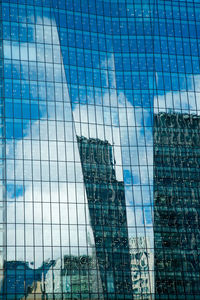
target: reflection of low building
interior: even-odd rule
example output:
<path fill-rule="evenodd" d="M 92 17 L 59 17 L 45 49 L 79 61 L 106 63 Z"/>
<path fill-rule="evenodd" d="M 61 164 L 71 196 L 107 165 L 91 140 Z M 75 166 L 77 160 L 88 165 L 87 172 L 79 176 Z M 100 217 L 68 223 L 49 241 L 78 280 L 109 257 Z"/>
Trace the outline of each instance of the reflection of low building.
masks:
<path fill-rule="evenodd" d="M 17 300 L 17 299 L 21 300 L 25 299 L 29 300 L 33 299 L 42 300 L 46 299 L 44 293 L 44 279 L 54 261 L 44 262 L 40 268 L 36 269 L 31 268 L 28 262 L 20 261 L 8 261 L 4 263 L 4 276 L 3 283 L 2 287 L 0 291 L 0 299 L 13 299 Z M 9 298 L 6 296 L 9 295 Z"/>
<path fill-rule="evenodd" d="M 11 261 L 4 263 L 4 267 L 5 271 L 4 276 L 3 286 L 0 292 L 0 299 L 7 299 L 6 294 L 10 296 L 9 300 L 28 300 L 69 299 L 73 300 L 80 299 L 103 299 L 103 293 L 99 272 L 96 263 L 95 255 L 87 256 L 89 255 L 75 256 L 65 255 L 63 261 L 60 260 L 44 262 L 40 268 L 34 269 L 30 267 L 29 263 L 21 261 Z"/>
<path fill-rule="evenodd" d="M 98 293 L 98 288 L 101 286 L 97 276 L 98 275 L 96 270 L 97 266 L 96 267 L 95 261 L 92 256 L 88 256 L 84 255 L 79 257 L 75 256 L 65 256 L 64 259 L 64 268 L 62 272 L 62 276 L 66 278 L 66 281 L 65 290 L 74 293 L 83 293 L 89 294 L 90 290 L 96 293 Z M 90 278 L 90 280 L 87 279 Z"/>
<path fill-rule="evenodd" d="M 96 261 L 92 256 L 82 255 L 84 256 L 75 256 L 65 255 L 63 265 L 60 259 L 57 260 L 54 266 L 52 266 L 46 276 L 45 281 L 45 294 L 48 299 L 74 299 L 72 300 L 81 299 L 91 299 L 91 293 L 93 293 L 92 299 L 102 299 L 102 291 L 100 282 L 100 278 L 97 270 Z M 65 298 L 60 298 L 62 294 Z"/>
<path fill-rule="evenodd" d="M 34 281 L 32 285 L 29 288 L 27 292 L 27 295 L 22 298 L 22 300 L 35 300 L 33 299 L 41 300 L 45 300 L 45 296 L 42 290 L 43 290 L 42 285 L 43 287 L 43 282 L 39 281 Z M 26 283 L 27 282 L 23 283 L 26 284 Z"/>
<path fill-rule="evenodd" d="M 4 298 L 4 294 L 5 295 L 9 294 L 14 299 L 21 299 L 27 295 L 29 294 L 30 288 L 33 284 L 34 280 L 38 280 L 40 278 L 35 278 L 34 270 L 30 268 L 27 262 L 19 261 L 9 261 L 4 263 L 4 277 L 3 286 L 1 292 L 2 298 Z M 26 281 L 26 285 L 24 284 Z"/>
<path fill-rule="evenodd" d="M 51 267 L 47 273 L 45 279 L 45 286 L 44 288 L 46 296 L 47 294 L 47 299 L 57 299 L 56 296 L 57 293 L 58 295 L 61 291 L 62 293 L 62 287 L 61 268 L 61 259 L 58 259 Z M 55 293 L 55 298 L 54 296 Z"/>
<path fill-rule="evenodd" d="M 152 299 L 153 283 L 154 278 L 153 277 L 153 253 L 151 252 L 150 245 L 149 241 L 147 237 L 138 237 L 136 238 L 131 238 L 129 239 L 129 243 L 131 258 L 131 269 L 133 289 L 134 299 L 140 299 L 147 300 Z"/>

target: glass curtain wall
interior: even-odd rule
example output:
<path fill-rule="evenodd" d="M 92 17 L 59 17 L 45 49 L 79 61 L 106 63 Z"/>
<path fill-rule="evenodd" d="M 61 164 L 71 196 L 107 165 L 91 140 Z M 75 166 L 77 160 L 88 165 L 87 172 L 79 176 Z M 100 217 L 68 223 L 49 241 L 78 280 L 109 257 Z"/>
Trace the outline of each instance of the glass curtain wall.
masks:
<path fill-rule="evenodd" d="M 5 299 L 127 299 L 149 300 L 158 299 L 198 299 L 200 293 L 198 259 L 199 255 L 198 204 L 198 145 L 200 98 L 199 70 L 200 6 L 199 1 L 135 0 L 2 0 L 0 4 L 1 9 L 2 73 L 1 90 L 0 177 L 0 298 Z"/>
<path fill-rule="evenodd" d="M 155 84 L 156 89 L 154 99 L 154 223 L 155 283 L 155 299 L 196 299 L 200 298 L 199 279 L 199 159 L 199 131 L 200 93 L 199 76 L 200 70 L 199 66 L 200 36 L 200 6 L 199 1 L 157 1 L 156 12 L 154 20 L 154 50 Z"/>

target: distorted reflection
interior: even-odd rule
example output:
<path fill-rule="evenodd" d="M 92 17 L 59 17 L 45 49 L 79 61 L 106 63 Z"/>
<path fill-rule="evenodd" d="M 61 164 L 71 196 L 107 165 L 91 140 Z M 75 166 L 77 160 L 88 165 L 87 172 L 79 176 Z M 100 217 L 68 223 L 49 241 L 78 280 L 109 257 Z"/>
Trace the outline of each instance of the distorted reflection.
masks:
<path fill-rule="evenodd" d="M 36 1 L 25 6 L 23 0 L 3 4 L 3 10 L 5 93 L 6 192 L 6 250 L 4 265 L 4 281 L 2 287 L 2 294 L 19 299 L 94 299 L 137 298 L 149 299 L 154 292 L 153 263 L 152 195 L 153 185 L 152 167 L 153 163 L 152 106 L 152 92 L 148 89 L 152 88 L 152 57 L 147 59 L 143 53 L 145 47 L 143 39 L 133 37 L 128 46 L 128 39 L 111 38 L 113 33 L 127 35 L 129 30 L 136 35 L 142 34 L 144 25 L 148 36 L 146 42 L 151 50 L 150 21 L 150 8 L 148 4 L 143 5 L 144 22 L 139 18 L 136 29 L 131 15 L 137 14 L 140 18 L 140 6 L 126 4 L 120 1 L 120 14 L 131 17 L 127 24 L 123 19 L 112 19 L 107 13 L 111 10 L 115 17 L 118 10 L 114 1 L 89 1 L 89 5 L 83 5 L 82 9 L 94 9 L 94 3 L 99 6 L 97 15 L 75 12 L 80 3 L 76 1 L 46 1 L 40 6 Z M 135 51 L 138 46 L 139 64 Z M 94 29 L 98 26 L 99 33 Z M 106 19 L 101 18 L 106 13 Z M 101 5 L 105 5 L 105 12 Z"/>
<path fill-rule="evenodd" d="M 199 152 L 200 140 L 198 131 L 200 122 L 200 118 L 198 115 L 162 112 L 154 115 L 154 142 L 155 146 L 154 151 L 155 162 L 154 169 L 154 212 L 155 256 L 155 271 L 156 291 L 159 295 L 169 293 L 177 298 L 177 289 L 181 295 L 184 290 L 186 294 L 191 294 L 191 287 L 197 295 L 199 292 L 199 269 L 198 258 L 199 236 L 200 232 L 197 225 L 199 221 L 198 211 L 199 195 Z M 190 282 L 190 277 L 192 273 L 192 288 Z M 165 264 L 165 272 L 162 271 Z"/>

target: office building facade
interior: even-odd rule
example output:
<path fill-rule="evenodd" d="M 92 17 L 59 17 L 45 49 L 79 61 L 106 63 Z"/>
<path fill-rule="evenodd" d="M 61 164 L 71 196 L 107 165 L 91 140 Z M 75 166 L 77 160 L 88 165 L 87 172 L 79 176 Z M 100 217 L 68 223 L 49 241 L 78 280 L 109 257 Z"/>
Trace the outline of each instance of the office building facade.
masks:
<path fill-rule="evenodd" d="M 198 300 L 200 294 L 199 283 L 199 179 L 199 151 L 200 141 L 199 137 L 200 117 L 196 115 L 173 113 L 162 113 L 154 115 L 154 219 L 154 236 L 155 270 L 156 294 L 156 299 L 166 299 L 170 294 L 173 299 L 184 297 L 193 298 L 189 295 L 195 295 Z"/>
<path fill-rule="evenodd" d="M 200 101 L 200 5 L 198 0 L 75 0 L 2 0 L 0 4 L 0 94 L 0 299 L 7 299 L 144 299 L 196 299 L 200 298 L 198 272 L 199 242 L 198 227 L 198 140 Z"/>

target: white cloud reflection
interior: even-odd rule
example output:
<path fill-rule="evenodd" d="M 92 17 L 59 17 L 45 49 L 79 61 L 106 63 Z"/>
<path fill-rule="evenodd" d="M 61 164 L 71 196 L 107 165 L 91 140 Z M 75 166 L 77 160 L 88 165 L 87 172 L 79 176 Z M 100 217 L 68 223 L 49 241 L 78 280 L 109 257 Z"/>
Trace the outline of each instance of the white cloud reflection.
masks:
<path fill-rule="evenodd" d="M 49 258 L 56 259 L 60 257 L 60 244 L 65 250 L 70 245 L 76 247 L 80 245 L 87 251 L 86 246 L 95 245 L 89 219 L 87 201 L 80 164 L 80 160 L 75 133 L 90 138 L 97 138 L 108 141 L 113 147 L 113 151 L 116 164 L 115 168 L 117 180 L 125 182 L 125 194 L 129 188 L 133 191 L 136 186 L 153 184 L 152 166 L 148 167 L 148 162 L 152 163 L 153 155 L 153 149 L 152 128 L 149 122 L 152 112 L 147 109 L 131 106 L 123 92 L 117 93 L 114 65 L 114 55 L 110 54 L 106 60 L 101 61 L 101 66 L 104 71 L 105 80 L 107 88 L 99 91 L 96 101 L 97 106 L 93 104 L 87 105 L 82 104 L 73 106 L 73 117 L 75 121 L 75 129 L 70 121 L 65 128 L 66 136 L 63 136 L 62 122 L 56 128 L 52 109 L 48 116 L 48 128 L 46 120 L 34 120 L 30 126 L 26 128 L 22 137 L 15 141 L 15 147 L 13 147 L 13 139 L 7 142 L 7 155 L 11 159 L 7 161 L 7 178 L 11 183 L 15 175 L 26 183 L 22 193 L 14 197 L 8 193 L 7 202 L 7 215 L 9 224 L 7 228 L 8 260 L 16 259 L 12 246 L 17 245 L 18 259 L 24 260 L 25 255 L 27 261 L 34 261 L 37 268 L 43 261 Z M 27 61 L 37 61 L 42 62 L 37 75 L 44 79 L 47 71 L 42 63 L 48 61 L 50 70 L 48 77 L 53 70 L 59 80 L 65 82 L 58 86 L 58 99 L 61 96 L 64 103 L 70 104 L 63 63 L 59 65 L 56 56 L 61 51 L 57 48 L 53 49 L 53 56 L 49 54 L 48 47 L 41 48 L 41 44 L 32 43 L 4 41 L 4 58 L 20 60 L 24 78 L 28 77 L 26 66 Z M 138 193 L 126 195 L 128 226 L 141 226 L 137 231 L 139 235 L 144 235 L 144 224 L 152 225 L 150 211 L 143 215 L 143 208 L 139 204 L 136 211 L 133 206 L 139 202 Z M 75 158 L 71 157 L 71 162 L 65 159 L 55 150 L 55 159 L 51 159 L 53 147 L 59 145 L 44 141 L 41 137 L 42 132 L 56 141 L 58 135 L 64 144 L 66 159 L 72 155 L 75 146 L 75 155 L 77 163 L 73 164 Z M 72 121 L 72 115 L 71 106 L 65 110 L 65 120 Z M 135 158 L 129 150 L 130 145 L 134 149 L 140 149 Z M 143 198 L 150 199 L 150 193 L 147 188 L 143 193 Z M 153 235 L 151 227 L 145 231 L 149 234 L 153 246 Z M 21 158 L 26 154 L 28 159 L 29 152 L 32 160 L 23 162 Z M 53 31 L 53 39 L 58 43 L 57 31 Z M 135 236 L 135 230 L 129 228 L 130 237 Z M 80 184 L 75 185 L 75 175 L 79 177 Z M 13 169 L 13 162 L 16 157 L 20 159 Z M 46 100 L 45 91 L 41 95 L 41 100 Z M 41 175 L 47 181 L 40 184 Z M 35 86 L 30 91 L 31 98 L 35 90 Z M 37 37 L 40 41 L 42 32 L 38 32 Z M 22 92 L 28 85 L 21 86 Z M 26 244 L 26 255 L 23 251 Z M 52 93 L 52 101 L 56 101 Z M 33 138 L 32 144 L 27 142 Z M 57 119 L 62 118 L 57 113 Z M 30 86 L 34 85 L 34 82 L 30 82 Z M 135 163 L 139 157 L 139 164 Z M 35 179 L 33 184 L 29 180 Z M 151 204 L 148 199 L 146 205 Z M 42 246 L 46 246 L 43 253 Z M 148 145 L 148 154 L 145 150 Z M 48 161 L 49 157 L 51 161 L 49 166 Z M 44 84 L 44 90 L 48 88 Z M 58 186 L 56 179 L 60 181 Z M 78 230 L 76 223 L 80 225 Z M 66 178 L 69 183 L 65 184 Z M 16 228 L 14 222 L 18 223 Z M 78 251 L 74 247 L 74 252 Z M 53 245 L 53 254 L 51 249 Z"/>
<path fill-rule="evenodd" d="M 78 245 L 82 254 L 92 254 L 91 247 L 95 245 L 93 235 L 90 224 L 86 194 L 84 186 L 78 147 L 76 140 L 75 130 L 72 122 L 68 122 L 64 129 L 62 121 L 56 127 L 54 120 L 54 110 L 49 110 L 48 119 L 48 123 L 44 120 L 33 120 L 31 126 L 27 126 L 24 131 L 22 137 L 17 139 L 13 145 L 13 139 L 7 140 L 6 144 L 7 158 L 7 178 L 8 182 L 7 205 L 7 252 L 7 260 L 19 260 L 34 261 L 34 267 L 39 267 L 46 259 L 58 259 L 61 255 L 60 245 L 67 255 L 69 245 L 72 246 L 71 254 L 77 254 Z M 36 61 L 36 49 L 40 44 L 30 43 L 21 43 L 4 41 L 4 59 L 21 59 L 20 63 L 24 78 L 28 77 L 25 61 Z M 60 64 L 60 72 L 63 82 L 61 86 L 61 92 L 65 106 L 65 121 L 72 121 L 72 114 L 70 102 L 63 64 Z M 46 47 L 44 55 L 40 55 L 38 60 L 43 63 L 48 56 L 49 61 L 55 72 L 59 65 L 54 63 L 55 58 L 48 55 Z M 45 77 L 45 65 L 41 65 L 38 76 Z M 63 120 L 63 110 L 57 110 L 57 120 Z M 59 153 L 59 143 L 54 142 L 57 138 L 61 141 L 63 141 L 62 148 Z M 57 31 L 54 30 L 54 35 L 53 39 L 58 41 Z M 22 91 L 29 86 L 21 86 Z M 51 101 L 56 100 L 53 93 Z M 53 142 L 47 141 L 48 135 Z M 17 252 L 15 252 L 12 246 L 16 246 Z M 28 160 L 21 160 L 25 155 Z M 16 175 L 18 182 L 13 181 Z M 79 183 L 75 184 L 75 176 Z M 56 47 L 56 55 L 58 55 L 58 50 Z M 74 154 L 73 160 L 69 158 Z M 21 193 L 15 192 L 22 189 Z M 26 253 L 23 252 L 26 245 Z M 43 180 L 47 180 L 41 182 L 41 175 Z M 13 188 L 13 192 L 8 191 Z M 54 83 L 52 86 L 54 91 Z M 16 157 L 15 164 L 13 164 Z"/>
<path fill-rule="evenodd" d="M 163 112 L 172 112 L 187 113 L 200 114 L 200 75 L 187 75 L 187 90 L 173 91 L 166 92 L 165 94 L 159 94 L 154 97 L 154 113 Z"/>

